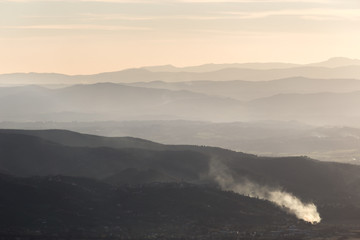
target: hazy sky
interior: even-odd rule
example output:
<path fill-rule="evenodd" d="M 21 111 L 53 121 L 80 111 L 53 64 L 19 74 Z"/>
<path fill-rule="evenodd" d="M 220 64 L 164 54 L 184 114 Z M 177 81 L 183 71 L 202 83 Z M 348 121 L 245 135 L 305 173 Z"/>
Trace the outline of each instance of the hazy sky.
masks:
<path fill-rule="evenodd" d="M 171 64 L 181 66 L 208 63 L 256 62 L 278 61 L 300 63 L 314 62 L 337 56 L 360 58 L 360 0 L 305 0 L 301 1 L 287 0 L 161 0 L 112 0 L 82 1 L 68 0 L 64 1 L 40 0 L 0 0 L 0 73 L 21 72 L 57 72 L 71 74 L 84 74 L 118 70 L 126 68 L 153 65 Z"/>

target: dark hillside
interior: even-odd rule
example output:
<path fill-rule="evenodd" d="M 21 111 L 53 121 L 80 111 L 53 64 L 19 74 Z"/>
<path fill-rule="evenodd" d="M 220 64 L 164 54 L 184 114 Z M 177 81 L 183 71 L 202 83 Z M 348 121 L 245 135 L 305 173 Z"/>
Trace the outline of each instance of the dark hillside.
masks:
<path fill-rule="evenodd" d="M 183 183 L 138 185 L 138 186 L 115 188 L 92 179 L 57 176 L 22 178 L 0 175 L 0 188 L 7 194 L 2 194 L 0 201 L 0 231 L 3 232 L 7 229 L 13 229 L 20 233 L 32 234 L 36 233 L 65 235 L 74 234 L 82 236 L 96 236 L 111 232 L 123 237 L 130 236 L 143 236 L 154 231 L 164 234 L 168 233 L 185 236 L 190 233 L 194 235 L 204 234 L 203 229 L 207 229 L 206 233 L 226 228 L 234 230 L 239 230 L 257 226 L 275 225 L 287 222 L 297 223 L 295 219 L 268 202 L 210 188 Z"/>
<path fill-rule="evenodd" d="M 147 184 L 156 182 L 171 183 L 188 182 L 196 184 L 205 183 L 214 186 L 218 186 L 217 174 L 223 174 L 234 179 L 234 183 L 240 185 L 246 180 L 274 189 L 280 189 L 293 194 L 306 202 L 313 202 L 319 207 L 320 215 L 326 214 L 325 221 L 339 221 L 343 218 L 359 219 L 359 215 L 348 215 L 342 213 L 347 211 L 354 213 L 359 212 L 360 192 L 358 186 L 360 179 L 360 167 L 356 165 L 322 162 L 305 157 L 286 157 L 280 158 L 260 157 L 219 148 L 179 145 L 180 146 L 161 145 L 164 149 L 150 150 L 136 147 L 136 141 L 148 143 L 143 140 L 133 139 L 135 144 L 130 148 L 122 148 L 122 141 L 128 147 L 130 143 L 120 138 L 107 138 L 91 136 L 91 144 L 98 146 L 107 142 L 119 148 L 103 147 L 85 147 L 65 146 L 48 140 L 51 135 L 62 131 L 54 131 L 44 132 L 52 134 L 38 134 L 38 136 L 44 136 L 48 139 L 29 135 L 32 131 L 21 133 L 21 131 L 11 133 L 3 131 L 0 135 L 0 172 L 27 177 L 33 176 L 62 175 L 93 178 L 120 186 L 128 184 Z M 90 136 L 69 132 L 65 132 L 67 136 L 75 135 L 79 139 L 85 139 Z M 348 206 L 352 210 L 340 211 Z M 69 143 L 77 144 L 77 140 Z M 149 146 L 157 146 L 155 142 Z M 217 166 L 216 172 L 211 170 Z M 82 145 L 87 145 L 85 140 Z M 51 136 L 53 140 L 58 138 Z"/>

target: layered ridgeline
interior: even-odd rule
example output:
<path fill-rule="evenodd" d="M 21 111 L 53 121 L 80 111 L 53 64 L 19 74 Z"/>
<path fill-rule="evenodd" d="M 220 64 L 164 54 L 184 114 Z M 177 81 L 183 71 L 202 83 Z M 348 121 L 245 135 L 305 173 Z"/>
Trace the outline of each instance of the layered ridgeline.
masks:
<path fill-rule="evenodd" d="M 327 61 L 318 63 L 300 65 L 298 64 L 274 63 L 259 63 L 237 64 L 210 64 L 192 67 L 178 68 L 170 66 L 147 67 L 135 69 L 127 69 L 122 71 L 102 73 L 91 75 L 69 75 L 50 73 L 24 73 L 4 74 L 0 75 L 0 82 L 3 84 L 61 84 L 111 82 L 124 83 L 148 81 L 170 81 L 168 82 L 181 81 L 208 80 L 215 81 L 237 80 L 256 81 L 262 81 L 299 76 L 310 78 L 320 78 L 324 79 L 339 78 L 343 78 L 358 79 L 360 71 L 360 60 L 343 58 L 334 58 Z"/>
<path fill-rule="evenodd" d="M 185 182 L 201 186 L 206 185 L 236 192 L 243 195 L 270 201 L 287 212 L 303 220 L 314 223 L 319 222 L 322 217 L 323 222 L 358 221 L 360 192 L 358 190 L 360 168 L 352 165 L 322 162 L 303 157 L 274 158 L 262 157 L 226 150 L 219 148 L 173 145 L 164 145 L 133 138 L 110 138 L 100 137 L 59 130 L 37 131 L 9 130 L 2 130 L 0 136 L 1 157 L 0 168 L 2 173 L 23 177 L 57 175 L 93 178 L 117 186 L 129 184 L 147 184 L 155 182 L 172 183 L 178 183 Z"/>
<path fill-rule="evenodd" d="M 27 73 L 7 74 L 0 75 L 0 110 L 2 114 L 1 121 L 27 122 L 32 121 L 113 121 L 136 120 L 181 120 L 224 122 L 245 121 L 298 121 L 314 125 L 330 125 L 359 127 L 360 117 L 357 107 L 360 103 L 360 61 L 355 59 L 334 58 L 324 62 L 303 65 L 276 63 L 222 64 L 213 64 L 191 67 L 179 68 L 168 66 L 147 67 L 138 69 L 131 69 L 110 73 L 103 73 L 86 76 L 70 76 L 58 74 Z M 13 87 L 22 83 L 24 86 Z M 12 87 L 3 87 L 10 84 Z"/>
<path fill-rule="evenodd" d="M 216 146 L 228 149 L 261 155 L 274 156 L 292 156 L 305 155 L 318 160 L 341 162 L 356 164 L 360 163 L 360 128 L 320 126 L 320 127 L 308 125 L 295 121 L 271 121 L 216 123 L 207 121 L 163 120 L 151 120 L 149 121 L 114 121 L 86 122 L 82 121 L 64 122 L 43 121 L 39 122 L 4 122 L 0 123 L 0 128 L 37 129 L 65 129 L 90 134 L 95 134 L 105 136 L 131 136 L 162 143 L 173 144 L 182 144 Z"/>
<path fill-rule="evenodd" d="M 143 82 L 129 83 L 126 85 L 150 88 L 156 88 L 172 90 L 184 90 L 211 95 L 221 97 L 228 97 L 242 101 L 249 101 L 261 98 L 269 97 L 280 94 L 310 94 L 327 92 L 338 93 L 343 93 L 356 91 L 360 91 L 360 75 L 357 79 L 336 79 L 332 78 L 328 79 L 322 79 L 298 77 L 293 77 L 264 81 L 245 81 L 241 80 L 225 81 L 209 81 L 205 80 L 199 81 L 193 81 L 173 82 L 159 81 Z"/>
<path fill-rule="evenodd" d="M 360 85 L 358 80 L 335 80 L 327 82 L 324 80 L 287 79 L 268 83 L 258 83 L 258 88 L 253 86 L 249 88 L 237 87 L 225 87 L 234 89 L 234 94 L 228 94 L 227 89 L 223 94 L 211 95 L 216 94 L 203 88 L 203 92 L 195 92 L 199 87 L 191 91 L 187 90 L 173 90 L 141 86 L 128 86 L 123 84 L 107 83 L 102 83 L 86 85 L 77 85 L 56 89 L 50 89 L 38 86 L 6 87 L 0 88 L 0 110 L 2 114 L 2 121 L 28 122 L 33 121 L 112 121 L 135 120 L 171 120 L 180 119 L 187 120 L 224 122 L 277 120 L 278 121 L 299 121 L 310 124 L 321 125 L 359 126 L 360 114 L 358 110 L 360 102 Z M 224 96 L 230 96 L 247 89 L 247 95 L 260 97 L 252 100 L 242 101 Z M 309 90 L 318 82 L 323 82 L 327 89 L 334 92 L 319 92 L 322 86 Z M 349 83 L 344 87 L 336 92 L 337 86 L 342 83 Z M 301 85 L 304 80 L 303 90 L 295 88 L 297 85 Z M 221 90 L 215 82 L 214 88 Z M 267 87 L 274 82 L 274 87 Z M 298 83 L 291 87 L 293 81 Z M 345 92 L 351 88 L 352 92 Z M 226 86 L 227 82 L 222 86 Z"/>
<path fill-rule="evenodd" d="M 150 88 L 126 86 L 121 84 L 107 83 L 100 83 L 89 85 L 78 85 L 57 89 L 52 89 L 36 86 L 8 87 L 0 88 L 0 110 L 2 113 L 2 121 L 77 121 L 112 120 L 121 119 L 125 120 L 142 119 L 191 119 L 212 118 L 219 121 L 223 120 L 228 117 L 238 118 L 241 111 L 241 102 L 233 99 L 213 96 L 187 91 L 174 91 L 163 89 L 154 89 Z"/>

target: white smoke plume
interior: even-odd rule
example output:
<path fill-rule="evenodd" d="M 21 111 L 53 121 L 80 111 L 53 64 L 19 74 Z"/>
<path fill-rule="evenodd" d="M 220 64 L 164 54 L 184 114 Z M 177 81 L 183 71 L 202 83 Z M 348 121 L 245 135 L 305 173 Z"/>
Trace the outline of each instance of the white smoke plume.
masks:
<path fill-rule="evenodd" d="M 242 182 L 235 181 L 228 169 L 222 164 L 217 161 L 213 161 L 210 165 L 210 175 L 220 186 L 224 190 L 229 190 L 245 196 L 254 197 L 270 201 L 288 212 L 295 215 L 298 218 L 310 223 L 315 224 L 319 223 L 321 219 L 316 207 L 313 203 L 304 204 L 295 196 L 282 190 L 271 188 L 267 186 L 260 186 L 259 184 L 251 182 L 248 180 L 240 181 Z"/>

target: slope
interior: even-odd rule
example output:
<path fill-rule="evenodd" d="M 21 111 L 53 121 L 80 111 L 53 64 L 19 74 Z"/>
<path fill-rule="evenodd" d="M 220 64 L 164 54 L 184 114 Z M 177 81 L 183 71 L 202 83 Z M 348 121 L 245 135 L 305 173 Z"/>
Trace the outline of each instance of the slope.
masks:
<path fill-rule="evenodd" d="M 117 181 L 122 184 L 127 183 L 131 184 L 134 179 L 139 183 L 137 176 L 151 172 L 150 177 L 144 177 L 144 184 L 154 179 L 167 182 L 186 181 L 196 183 L 206 183 L 218 185 L 217 176 L 226 176 L 234 178 L 236 183 L 242 185 L 246 180 L 275 189 L 281 188 L 292 193 L 308 201 L 312 200 L 324 204 L 352 204 L 357 205 L 360 198 L 360 191 L 355 186 L 360 180 L 360 167 L 347 164 L 321 162 L 304 157 L 270 158 L 235 152 L 219 148 L 178 145 L 174 146 L 165 146 L 165 150 L 149 150 L 138 148 L 115 148 L 99 147 L 95 148 L 85 147 L 73 147 L 61 145 L 38 137 L 30 136 L 33 131 L 24 131 L 28 135 L 18 133 L 0 133 L 0 140 L 0 169 L 12 174 L 23 176 L 58 174 L 74 176 L 83 176 L 107 180 L 113 183 Z"/>
<path fill-rule="evenodd" d="M 204 234 L 203 229 L 208 231 L 229 228 L 233 231 L 257 226 L 274 225 L 287 223 L 296 223 L 295 219 L 270 203 L 266 201 L 251 198 L 207 187 L 202 187 L 183 183 L 175 184 L 154 184 L 115 188 L 111 186 L 91 179 L 59 176 L 20 178 L 0 174 L 0 184 L 2 191 L 6 192 L 0 200 L 1 211 L 0 222 L 0 232 L 2 236 L 6 233 L 15 237 L 34 236 L 60 236 L 68 238 L 98 238 L 102 235 L 114 236 L 131 238 L 144 237 L 152 233 L 183 236 Z"/>

